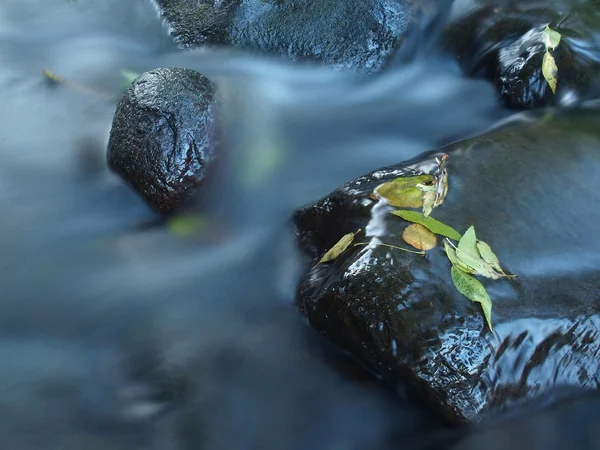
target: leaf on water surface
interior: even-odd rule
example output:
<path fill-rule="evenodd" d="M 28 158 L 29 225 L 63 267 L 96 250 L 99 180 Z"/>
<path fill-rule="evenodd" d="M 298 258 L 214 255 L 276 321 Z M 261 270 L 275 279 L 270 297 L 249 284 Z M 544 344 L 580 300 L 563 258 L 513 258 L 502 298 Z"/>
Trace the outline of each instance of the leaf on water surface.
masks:
<path fill-rule="evenodd" d="M 208 222 L 205 218 L 199 215 L 189 214 L 172 217 L 167 224 L 169 231 L 173 234 L 179 237 L 187 237 L 199 233 L 207 226 Z"/>
<path fill-rule="evenodd" d="M 320 260 L 319 263 L 323 263 L 331 261 L 335 259 L 343 253 L 350 245 L 353 241 L 355 237 L 361 230 L 360 229 L 355 232 L 344 235 L 331 249 L 326 252 Z"/>
<path fill-rule="evenodd" d="M 419 212 L 406 210 L 396 210 L 391 213 L 402 218 L 405 220 L 422 225 L 434 233 L 448 237 L 452 239 L 459 240 L 461 237 L 459 233 L 451 227 L 431 217 L 427 217 L 423 214 Z"/>
<path fill-rule="evenodd" d="M 543 57 L 542 66 L 542 73 L 553 93 L 555 93 L 557 87 L 558 69 L 554 58 L 547 50 Z"/>
<path fill-rule="evenodd" d="M 404 231 L 402 235 L 403 240 L 417 249 L 426 251 L 435 247 L 437 243 L 437 237 L 430 231 L 422 225 L 415 223 L 408 226 Z"/>
<path fill-rule="evenodd" d="M 141 75 L 140 73 L 125 69 L 121 69 L 121 74 L 124 78 L 123 87 L 127 88 Z"/>
<path fill-rule="evenodd" d="M 544 35 L 544 43 L 546 46 L 546 48 L 552 48 L 553 50 L 559 45 L 561 38 L 561 34 L 558 32 L 549 28 L 548 24 L 543 31 Z"/>
<path fill-rule="evenodd" d="M 55 73 L 48 69 L 44 69 L 42 73 L 48 79 L 54 82 L 59 83 L 64 83 L 65 79 L 55 74 Z"/>
<path fill-rule="evenodd" d="M 481 304 L 485 319 L 490 331 L 493 331 L 491 317 L 492 301 L 482 283 L 472 276 L 462 271 L 455 266 L 452 266 L 451 271 L 452 280 L 454 285 L 459 292 L 470 300 Z"/>

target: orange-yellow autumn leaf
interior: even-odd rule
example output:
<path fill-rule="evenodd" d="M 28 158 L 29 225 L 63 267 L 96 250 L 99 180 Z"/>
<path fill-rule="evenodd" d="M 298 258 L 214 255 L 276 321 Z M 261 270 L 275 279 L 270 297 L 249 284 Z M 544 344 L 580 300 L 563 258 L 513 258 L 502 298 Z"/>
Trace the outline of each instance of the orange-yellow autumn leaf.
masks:
<path fill-rule="evenodd" d="M 402 237 L 407 243 L 419 250 L 427 251 L 435 247 L 437 243 L 437 236 L 422 225 L 414 223 L 408 226 L 403 232 Z"/>

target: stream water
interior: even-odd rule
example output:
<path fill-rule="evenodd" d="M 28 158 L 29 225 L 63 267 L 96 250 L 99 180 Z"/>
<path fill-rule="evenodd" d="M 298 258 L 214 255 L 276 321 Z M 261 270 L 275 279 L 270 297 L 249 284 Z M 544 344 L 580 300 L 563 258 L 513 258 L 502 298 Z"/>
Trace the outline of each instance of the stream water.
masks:
<path fill-rule="evenodd" d="M 407 400 L 391 395 L 348 357 L 339 354 L 310 329 L 293 304 L 301 264 L 289 224 L 290 213 L 360 174 L 416 156 L 423 151 L 484 130 L 506 116 L 488 83 L 463 78 L 455 64 L 440 60 L 425 60 L 397 67 L 369 79 L 225 51 L 181 51 L 174 45 L 151 3 L 145 0 L 2 0 L 0 7 L 0 292 L 0 443 L 11 449 L 324 449 L 482 447 L 481 438 L 502 448 L 503 428 L 465 433 L 447 429 L 439 420 Z M 211 232 L 197 237 L 182 237 L 160 222 L 136 195 L 105 168 L 105 149 L 116 104 L 123 90 L 123 69 L 139 72 L 171 65 L 199 70 L 218 84 L 224 101 L 229 144 L 228 164 L 210 194 L 206 211 Z M 548 436 L 538 432 L 568 418 L 597 417 L 598 403 L 592 400 L 564 413 L 536 416 L 535 433 L 523 425 L 516 432 L 530 436 L 511 447 L 549 449 Z M 56 84 L 41 74 L 46 68 L 67 81 Z"/>

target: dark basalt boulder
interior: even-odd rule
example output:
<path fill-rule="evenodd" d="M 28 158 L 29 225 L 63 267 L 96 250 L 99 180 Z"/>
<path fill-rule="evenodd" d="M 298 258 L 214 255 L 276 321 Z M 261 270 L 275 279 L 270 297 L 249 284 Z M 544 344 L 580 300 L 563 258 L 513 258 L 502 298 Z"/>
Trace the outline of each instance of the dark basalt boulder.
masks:
<path fill-rule="evenodd" d="M 579 114 L 574 118 L 556 118 L 540 124 L 515 126 L 459 143 L 399 165 L 378 170 L 347 183 L 319 201 L 295 212 L 294 220 L 299 243 L 311 266 L 298 287 L 298 303 L 314 328 L 352 354 L 390 385 L 404 388 L 455 424 L 467 424 L 481 421 L 510 407 L 564 388 L 598 389 L 600 377 L 600 224 L 600 133 L 597 114 Z M 444 203 L 433 211 L 432 216 L 462 232 L 474 224 L 479 238 L 489 243 L 507 271 L 518 275 L 515 279 L 482 280 L 493 301 L 493 333 L 486 327 L 479 304 L 472 303 L 455 289 L 450 276 L 450 264 L 440 243 L 423 257 L 376 244 L 381 243 L 409 247 L 400 236 L 409 223 L 390 213 L 394 208 L 368 197 L 377 185 L 397 177 L 431 172 L 436 165 L 434 157 L 448 154 L 449 192 Z M 372 244 L 352 246 L 330 263 L 316 263 L 343 235 L 363 229 L 355 241 Z"/>
<path fill-rule="evenodd" d="M 178 41 L 186 47 L 207 44 L 229 45 L 236 48 L 281 56 L 293 60 L 316 61 L 330 67 L 364 71 L 374 71 L 381 69 L 392 53 L 400 37 L 404 34 L 412 8 L 410 0 L 195 0 L 157 0 L 162 15 L 172 27 L 172 32 Z"/>
<path fill-rule="evenodd" d="M 170 214 L 186 206 L 213 170 L 218 150 L 217 104 L 214 85 L 203 75 L 193 70 L 174 68 L 161 68 L 144 73 L 136 79 L 123 95 L 115 113 L 108 145 L 107 158 L 109 167 L 121 177 L 159 214 Z"/>
<path fill-rule="evenodd" d="M 599 69 L 600 48 L 597 39 L 600 17 L 596 6 L 591 2 L 581 2 L 580 6 L 567 11 L 560 10 L 560 4 L 548 2 L 519 2 L 506 2 L 503 6 L 488 4 L 459 19 L 448 27 L 444 40 L 446 49 L 456 56 L 463 70 L 467 75 L 492 81 L 496 86 L 500 97 L 508 107 L 520 109 L 553 105 L 572 104 L 578 97 L 586 96 L 589 90 L 600 80 Z M 544 30 L 547 25 L 561 34 L 562 38 L 557 48 L 548 50 L 555 60 L 558 71 L 556 93 L 553 92 L 542 73 L 542 63 L 546 48 L 544 41 Z"/>

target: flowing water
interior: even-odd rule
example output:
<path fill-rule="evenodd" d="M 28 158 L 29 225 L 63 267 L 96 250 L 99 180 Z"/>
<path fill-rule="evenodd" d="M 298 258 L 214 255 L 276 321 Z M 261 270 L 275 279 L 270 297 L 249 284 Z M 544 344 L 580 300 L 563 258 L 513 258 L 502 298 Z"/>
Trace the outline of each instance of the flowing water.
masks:
<path fill-rule="evenodd" d="M 505 117 L 488 83 L 462 78 L 455 64 L 440 60 L 419 60 L 368 79 L 220 50 L 177 50 L 151 3 L 145 0 L 3 0 L 0 6 L 0 269 L 0 441 L 5 448 L 94 449 L 281 449 L 420 448 L 452 444 L 461 436 L 415 405 L 390 394 L 351 360 L 335 351 L 310 329 L 293 304 L 301 264 L 288 220 L 295 208 L 320 198 L 345 181 L 379 167 L 411 158 L 423 151 L 484 130 Z M 220 182 L 213 186 L 205 210 L 209 230 L 195 237 L 181 237 L 162 222 L 105 166 L 105 149 L 115 107 L 123 88 L 122 68 L 138 72 L 171 65 L 199 70 L 218 84 L 223 99 L 229 145 L 227 159 Z M 41 74 L 47 68 L 67 82 L 55 83 Z M 475 434 L 460 448 L 477 448 L 481 435 Z"/>

